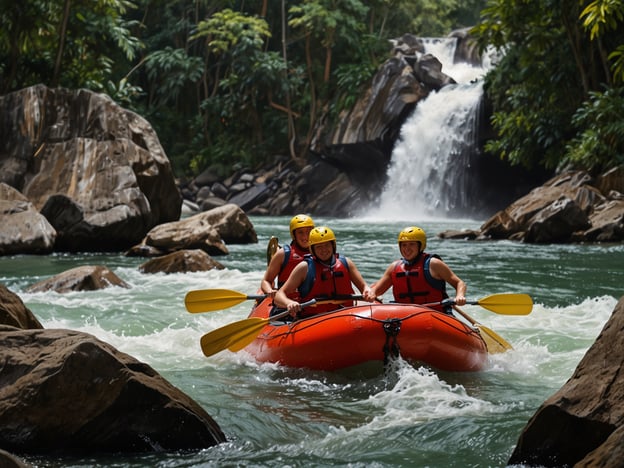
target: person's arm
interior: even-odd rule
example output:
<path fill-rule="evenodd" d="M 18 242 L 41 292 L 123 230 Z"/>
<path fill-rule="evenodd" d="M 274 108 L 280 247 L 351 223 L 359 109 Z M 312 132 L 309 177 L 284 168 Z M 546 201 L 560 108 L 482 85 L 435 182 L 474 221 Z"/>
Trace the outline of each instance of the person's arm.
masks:
<path fill-rule="evenodd" d="M 261 282 L 261 289 L 263 292 L 271 297 L 275 297 L 276 291 L 275 287 L 276 279 L 280 272 L 281 266 L 284 260 L 285 254 L 284 249 L 280 247 L 273 256 L 264 274 L 263 278 Z"/>
<path fill-rule="evenodd" d="M 308 269 L 307 262 L 303 261 L 295 267 L 284 284 L 276 293 L 274 299 L 274 304 L 279 307 L 288 309 L 289 312 L 296 315 L 301 309 L 300 303 L 289 298 L 288 295 L 294 292 L 304 281 L 306 277 Z"/>
<path fill-rule="evenodd" d="M 361 293 L 363 297 L 366 301 L 373 302 L 371 301 L 375 299 L 369 299 L 370 295 L 370 289 L 367 285 L 366 282 L 353 261 L 349 258 L 346 259 L 348 264 L 350 277 L 352 282 L 357 288 Z"/>
<path fill-rule="evenodd" d="M 392 262 L 388 267 L 380 279 L 372 284 L 368 290 L 368 294 L 364 294 L 366 301 L 374 301 L 377 297 L 381 297 L 392 285 L 392 279 L 391 274 L 395 266 L 395 262 Z"/>
<path fill-rule="evenodd" d="M 456 305 L 461 306 L 466 304 L 466 300 L 465 296 L 467 288 L 466 283 L 454 273 L 448 265 L 440 259 L 433 257 L 430 262 L 429 266 L 432 277 L 441 280 L 443 280 L 455 288 L 456 292 L 455 298 L 454 300 Z"/>

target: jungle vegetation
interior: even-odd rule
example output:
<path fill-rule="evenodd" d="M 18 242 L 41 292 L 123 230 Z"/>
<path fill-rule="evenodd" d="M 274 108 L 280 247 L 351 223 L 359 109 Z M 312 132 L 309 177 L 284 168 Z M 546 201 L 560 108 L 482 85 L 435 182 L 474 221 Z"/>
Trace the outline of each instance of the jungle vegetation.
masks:
<path fill-rule="evenodd" d="M 471 27 L 482 48 L 493 47 L 505 53 L 500 63 L 486 77 L 486 89 L 493 106 L 492 122 L 498 137 L 487 143 L 487 149 L 513 164 L 549 168 L 568 165 L 601 170 L 623 163 L 624 113 L 624 0 L 303 0 L 297 1 L 275 0 L 0 0 L 0 95 L 39 83 L 53 87 L 84 88 L 108 94 L 117 102 L 147 118 L 154 127 L 178 175 L 196 173 L 209 166 L 221 169 L 223 175 L 237 165 L 253 167 L 269 162 L 279 153 L 303 161 L 316 124 L 352 106 L 380 65 L 390 56 L 389 40 L 407 32 L 420 36 L 444 36 L 456 28 Z"/>

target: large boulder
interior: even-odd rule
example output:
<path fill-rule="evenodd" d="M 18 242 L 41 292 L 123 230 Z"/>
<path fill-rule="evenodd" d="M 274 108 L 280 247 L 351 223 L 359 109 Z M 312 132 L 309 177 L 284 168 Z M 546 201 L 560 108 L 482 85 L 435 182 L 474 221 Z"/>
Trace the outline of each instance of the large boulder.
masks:
<path fill-rule="evenodd" d="M 154 369 L 88 334 L 69 330 L 22 330 L 0 324 L 0 344 L 2 365 L 0 369 L 0 419 L 2 426 L 0 433 L 0 445 L 3 449 L 22 454 L 69 454 L 81 452 L 149 452 L 207 448 L 225 441 L 225 436 L 214 420 L 192 399 L 161 377 Z"/>
<path fill-rule="evenodd" d="M 230 254 L 226 243 L 238 244 L 257 243 L 257 234 L 251 222 L 245 213 L 237 204 L 227 204 L 208 211 L 197 214 L 179 221 L 162 224 L 152 229 L 139 245 L 135 246 L 130 250 L 130 254 L 140 256 L 143 252 L 147 252 L 146 256 L 156 256 L 154 252 L 163 255 L 180 250 L 189 250 L 200 249 L 211 255 L 225 255 Z"/>
<path fill-rule="evenodd" d="M 550 243 L 590 241 L 619 242 L 624 240 L 624 182 L 618 185 L 618 177 L 602 177 L 594 178 L 584 171 L 564 171 L 494 215 L 481 226 L 479 239 L 503 239 L 507 238 L 532 243 Z M 601 186 L 609 192 L 599 190 Z"/>
<path fill-rule="evenodd" d="M 28 287 L 27 292 L 37 292 L 54 291 L 59 293 L 63 293 L 75 291 L 93 291 L 115 286 L 125 288 L 131 287 L 107 267 L 99 265 L 86 265 L 73 268 L 38 282 Z"/>
<path fill-rule="evenodd" d="M 181 250 L 155 258 L 146 262 L 139 266 L 139 270 L 143 273 L 181 273 L 203 271 L 208 271 L 214 269 L 220 270 L 225 268 L 222 264 L 216 261 L 202 250 L 196 249 L 192 250 Z"/>
<path fill-rule="evenodd" d="M 0 325 L 7 325 L 13 327 L 24 329 L 42 329 L 43 327 L 36 317 L 25 305 L 19 296 L 7 289 L 4 285 L 0 284 Z"/>
<path fill-rule="evenodd" d="M 0 182 L 0 255 L 23 254 L 43 254 L 50 253 L 54 248 L 57 232 L 43 215 L 18 191 L 9 185 Z"/>
<path fill-rule="evenodd" d="M 624 347 L 622 343 L 622 331 L 624 327 L 624 295 L 616 306 L 611 317 L 592 346 L 585 355 L 570 378 L 562 388 L 544 402 L 525 427 L 509 460 L 509 465 L 557 467 L 569 466 L 584 467 L 612 467 L 621 466 L 624 459 Z"/>
<path fill-rule="evenodd" d="M 85 90 L 52 89 L 42 85 L 37 85 L 0 97 L 0 180 L 18 190 L 39 210 L 45 209 L 45 215 L 59 233 L 58 249 L 76 251 L 124 250 L 138 241 L 155 225 L 179 219 L 181 208 L 181 196 L 176 186 L 171 167 L 154 131 L 146 120 L 134 113 L 122 108 L 106 96 Z"/>

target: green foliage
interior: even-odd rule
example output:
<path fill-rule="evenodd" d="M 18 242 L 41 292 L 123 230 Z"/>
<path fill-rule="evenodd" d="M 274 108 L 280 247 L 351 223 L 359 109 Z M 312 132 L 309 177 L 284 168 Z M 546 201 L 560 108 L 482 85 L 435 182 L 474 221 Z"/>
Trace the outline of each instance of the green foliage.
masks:
<path fill-rule="evenodd" d="M 505 54 L 499 65 L 487 75 L 485 88 L 494 108 L 492 123 L 499 137 L 486 143 L 486 149 L 515 165 L 523 165 L 529 168 L 536 166 L 555 168 L 558 164 L 567 139 L 572 135 L 570 119 L 579 102 L 574 97 L 583 94 L 574 66 L 574 62 L 569 60 L 572 55 L 563 29 L 557 22 L 557 15 L 553 12 L 544 12 L 544 6 L 534 0 L 533 5 L 520 4 L 503 0 L 488 3 L 488 7 L 483 12 L 483 21 L 475 30 L 483 42 L 505 50 Z"/>
<path fill-rule="evenodd" d="M 152 104 L 157 106 L 169 103 L 173 103 L 177 100 L 180 93 L 188 83 L 193 83 L 201 78 L 203 71 L 203 63 L 200 57 L 196 57 L 188 56 L 184 49 L 173 49 L 168 47 L 162 50 L 158 50 L 148 55 L 145 59 L 145 67 L 150 84 L 150 89 L 154 90 L 152 100 Z"/>
<path fill-rule="evenodd" d="M 609 54 L 608 59 L 612 61 L 613 80 L 615 84 L 620 85 L 624 84 L 624 44 L 617 46 L 614 51 Z"/>
<path fill-rule="evenodd" d="M 262 48 L 265 38 L 271 37 L 271 33 L 265 20 L 236 12 L 229 9 L 225 9 L 214 13 L 210 19 L 204 21 L 200 21 L 197 26 L 197 32 L 190 36 L 189 40 L 195 40 L 199 38 L 206 38 L 209 52 L 217 56 L 224 55 L 234 49 L 258 49 Z"/>
<path fill-rule="evenodd" d="M 607 60 L 611 61 L 610 66 L 613 76 L 613 82 L 617 85 L 624 83 L 624 35 L 622 29 L 622 24 L 624 21 L 624 3 L 620 0 L 594 0 L 585 7 L 580 16 L 582 20 L 583 27 L 590 33 L 590 40 L 599 42 L 601 48 L 612 46 Z"/>
<path fill-rule="evenodd" d="M 37 83 L 107 92 L 114 100 L 146 117 L 151 122 L 177 172 L 201 171 L 207 164 L 216 164 L 225 171 L 235 163 L 256 166 L 270 159 L 273 154 L 285 154 L 292 140 L 297 151 L 307 147 L 308 139 L 320 119 L 336 119 L 341 111 L 351 108 L 390 50 L 388 39 L 405 33 L 442 35 L 476 17 L 482 0 L 366 0 L 302 0 L 286 2 L 288 17 L 282 19 L 282 1 L 186 0 L 71 0 L 69 15 L 65 15 L 65 0 L 0 0 L 0 92 L 7 92 Z M 287 24 L 284 46 L 282 50 L 282 24 Z"/>
<path fill-rule="evenodd" d="M 8 91 L 39 83 L 49 83 L 54 78 L 56 56 L 61 51 L 61 66 L 57 84 L 71 88 L 83 87 L 95 90 L 103 90 L 113 71 L 118 53 L 126 60 L 133 60 L 142 44 L 130 31 L 137 23 L 123 17 L 135 6 L 127 0 L 72 0 L 69 16 L 65 17 L 64 2 L 56 0 L 27 0 L 15 1 L 3 0 L 1 5 L 2 13 L 0 21 L 0 63 L 4 64 L 0 78 L 0 90 Z M 66 29 L 61 27 L 66 23 Z"/>
<path fill-rule="evenodd" d="M 486 88 L 494 107 L 492 122 L 499 137 L 487 143 L 486 149 L 515 164 L 553 168 L 565 164 L 598 169 L 607 168 L 622 162 L 622 101 L 621 83 L 624 76 L 624 52 L 622 24 L 624 17 L 624 5 L 621 0 L 596 0 L 585 4 L 570 0 L 490 0 L 482 13 L 482 22 L 472 30 L 478 37 L 482 47 L 493 45 L 506 54 L 499 66 L 487 75 Z"/>
<path fill-rule="evenodd" d="M 590 39 L 593 40 L 603 35 L 610 30 L 612 31 L 617 29 L 619 25 L 624 19 L 624 5 L 621 0 L 595 0 L 588 4 L 582 12 L 580 16 L 583 21 L 583 25 L 590 33 Z"/>
<path fill-rule="evenodd" d="M 588 169 L 604 170 L 624 163 L 624 88 L 609 88 L 602 92 L 592 92 L 589 99 L 577 110 L 573 117 L 573 123 L 579 130 L 579 135 L 568 145 L 566 157 L 564 162 L 573 164 L 577 167 Z"/>

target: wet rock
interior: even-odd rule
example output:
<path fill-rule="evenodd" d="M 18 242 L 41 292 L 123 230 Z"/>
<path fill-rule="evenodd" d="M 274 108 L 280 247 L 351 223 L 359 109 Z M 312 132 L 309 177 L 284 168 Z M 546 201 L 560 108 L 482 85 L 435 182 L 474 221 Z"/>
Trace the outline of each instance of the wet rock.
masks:
<path fill-rule="evenodd" d="M 205 212 L 200 213 L 176 222 L 166 223 L 156 227 L 150 231 L 140 245 L 132 249 L 133 254 L 138 255 L 145 246 L 152 247 L 164 254 L 187 249 L 200 249 L 211 255 L 227 255 L 229 251 L 225 243 L 257 243 L 257 235 L 253 226 L 246 214 L 239 206 L 232 204 L 227 204 Z"/>
<path fill-rule="evenodd" d="M 109 269 L 103 266 L 79 266 L 66 271 L 49 278 L 36 283 L 27 288 L 27 292 L 37 292 L 54 291 L 60 293 L 64 293 L 74 291 L 92 291 L 106 288 L 114 286 L 126 288 L 131 287 Z"/>
<path fill-rule="evenodd" d="M 0 152 L 0 182 L 4 182 L 18 190 L 40 211 L 53 196 L 46 210 L 53 223 L 63 227 L 60 245 L 54 248 L 72 251 L 122 251 L 136 243 L 155 225 L 180 218 L 181 197 L 172 174 L 171 167 L 154 131 L 146 120 L 134 113 L 122 108 L 106 96 L 85 90 L 70 90 L 36 85 L 0 97 L 0 111 L 3 115 L 1 134 L 5 136 L 3 148 Z M 0 233 L 7 227 L 1 225 Z"/>
<path fill-rule="evenodd" d="M 178 273 L 204 271 L 215 269 L 222 270 L 224 266 L 210 257 L 207 253 L 198 249 L 193 250 L 181 250 L 151 260 L 140 265 L 139 270 L 143 273 Z"/>
<path fill-rule="evenodd" d="M 618 242 L 624 240 L 624 195 L 609 186 L 610 191 L 606 193 L 601 192 L 596 185 L 596 180 L 584 171 L 566 171 L 552 178 L 542 186 L 533 190 L 493 216 L 481 226 L 479 237 L 487 239 L 502 239 L 506 238 L 533 243 L 553 243 L 589 241 Z"/>
<path fill-rule="evenodd" d="M 3 468 L 28 468 L 32 466 L 27 464 L 22 460 L 15 456 L 5 451 L 0 449 L 0 466 Z"/>
<path fill-rule="evenodd" d="M 25 305 L 19 296 L 14 293 L 0 283 L 0 325 L 6 325 L 22 329 L 42 329 L 43 327 L 36 317 Z"/>
<path fill-rule="evenodd" d="M 624 375 L 622 368 L 624 361 L 624 348 L 621 344 L 624 325 L 624 295 L 619 301 L 599 336 L 578 365 L 571 377 L 562 388 L 544 402 L 525 427 L 509 460 L 508 465 L 520 465 L 554 467 L 572 466 L 579 467 L 610 467 L 621 466 L 624 459 Z"/>
<path fill-rule="evenodd" d="M 0 183 L 0 255 L 23 254 L 46 254 L 53 251 L 57 233 L 53 226 L 42 216 L 28 199 L 17 190 L 4 183 Z"/>
<path fill-rule="evenodd" d="M 69 454 L 103 452 L 152 452 L 207 448 L 225 441 L 225 436 L 217 424 L 201 407 L 185 394 L 162 378 L 154 369 L 88 334 L 69 330 L 19 330 L 12 327 L 0 326 L 0 347 L 3 351 L 3 364 L 0 369 L 0 419 L 2 423 L 0 434 L 0 446 L 7 450 L 22 454 Z"/>

